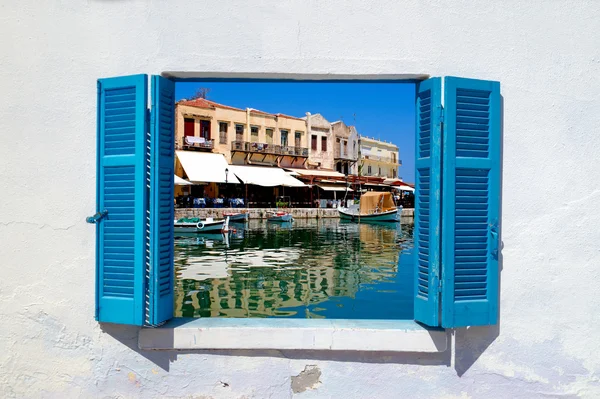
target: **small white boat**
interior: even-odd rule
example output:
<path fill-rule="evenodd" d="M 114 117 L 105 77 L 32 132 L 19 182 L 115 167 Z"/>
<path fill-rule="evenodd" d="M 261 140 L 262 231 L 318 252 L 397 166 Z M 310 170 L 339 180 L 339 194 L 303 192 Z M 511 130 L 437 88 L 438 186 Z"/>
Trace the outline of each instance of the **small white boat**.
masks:
<path fill-rule="evenodd" d="M 290 222 L 294 219 L 290 213 L 282 211 L 278 211 L 276 212 L 270 212 L 267 218 L 267 221 L 272 222 Z"/>
<path fill-rule="evenodd" d="M 248 220 L 248 213 L 246 212 L 237 212 L 233 211 L 235 212 L 225 212 L 223 213 L 223 217 L 225 218 L 229 217 L 230 222 L 247 222 Z"/>
<path fill-rule="evenodd" d="M 201 220 L 197 218 L 189 218 L 191 219 L 181 218 L 183 219 L 176 220 L 174 224 L 174 233 L 219 233 L 223 230 L 225 223 L 225 219 L 214 220 L 213 218 L 208 218 L 204 220 Z"/>
<path fill-rule="evenodd" d="M 348 220 L 356 222 L 400 222 L 402 207 L 396 207 L 391 194 L 387 192 L 367 192 L 361 196 L 360 204 L 345 208 L 341 207 L 337 209 L 341 220 Z"/>

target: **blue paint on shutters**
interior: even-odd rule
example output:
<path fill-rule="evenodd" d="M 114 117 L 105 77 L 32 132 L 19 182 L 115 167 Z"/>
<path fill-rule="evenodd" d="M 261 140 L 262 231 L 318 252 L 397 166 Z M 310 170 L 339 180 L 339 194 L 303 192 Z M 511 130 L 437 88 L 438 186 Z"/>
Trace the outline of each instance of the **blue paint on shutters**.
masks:
<path fill-rule="evenodd" d="M 149 219 L 149 256 L 148 273 L 149 301 L 148 324 L 153 325 L 159 324 L 173 317 L 174 295 L 174 267 L 173 262 L 174 252 L 174 206 L 173 202 L 174 194 L 174 96 L 175 84 L 169 80 L 159 76 L 152 76 L 152 100 L 150 142 L 150 154 L 149 177 L 150 192 Z"/>
<path fill-rule="evenodd" d="M 498 315 L 498 244 L 500 196 L 500 156 L 501 152 L 500 123 L 500 86 L 498 82 L 449 77 L 444 80 L 444 134 L 443 157 L 442 260 L 442 327 L 455 327 L 489 325 L 497 323 Z"/>
<path fill-rule="evenodd" d="M 441 173 L 441 78 L 432 78 L 420 83 L 417 90 L 416 109 L 416 154 L 415 158 L 416 176 L 415 233 L 415 287 L 414 316 L 415 320 L 431 326 L 439 326 L 439 276 L 440 252 Z"/>
<path fill-rule="evenodd" d="M 144 287 L 145 241 L 144 236 L 146 212 L 146 183 L 145 179 L 147 118 L 147 75 L 136 75 L 132 76 L 98 79 L 97 152 L 97 211 L 107 210 L 109 214 L 97 222 L 96 293 L 96 319 L 101 322 L 142 325 L 144 321 Z"/>

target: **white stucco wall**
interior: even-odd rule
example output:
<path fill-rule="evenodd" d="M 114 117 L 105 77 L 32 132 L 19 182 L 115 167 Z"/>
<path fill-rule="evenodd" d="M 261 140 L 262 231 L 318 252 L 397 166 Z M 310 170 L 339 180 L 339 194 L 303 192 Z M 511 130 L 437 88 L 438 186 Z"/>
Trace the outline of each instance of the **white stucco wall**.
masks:
<path fill-rule="evenodd" d="M 482 9 L 468 2 L 421 0 L 372 2 L 351 1 L 342 6 L 322 1 L 197 2 L 49 1 L 24 0 L 0 5 L 0 133 L 0 397 L 180 397 L 285 398 L 294 396 L 291 377 L 313 364 L 320 370 L 320 384 L 297 397 L 391 398 L 408 397 L 468 398 L 600 397 L 600 243 L 600 133 L 600 4 L 595 0 L 566 1 L 494 2 Z M 432 355 L 334 352 L 257 352 L 207 351 L 198 353 L 138 352 L 136 328 L 98 325 L 94 320 L 94 228 L 83 221 L 95 208 L 96 78 L 136 73 L 158 73 L 168 70 L 235 72 L 358 73 L 425 73 L 501 80 L 504 103 L 503 232 L 500 327 L 457 330 L 451 351 Z"/>

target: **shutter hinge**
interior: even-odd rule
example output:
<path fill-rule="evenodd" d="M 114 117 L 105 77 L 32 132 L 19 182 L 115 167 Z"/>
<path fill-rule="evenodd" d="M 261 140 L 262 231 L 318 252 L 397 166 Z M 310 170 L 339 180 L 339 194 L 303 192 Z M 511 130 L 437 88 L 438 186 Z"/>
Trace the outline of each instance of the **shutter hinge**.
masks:
<path fill-rule="evenodd" d="M 439 116 L 438 123 L 441 125 L 443 125 L 444 121 L 444 108 L 440 106 L 439 109 Z"/>

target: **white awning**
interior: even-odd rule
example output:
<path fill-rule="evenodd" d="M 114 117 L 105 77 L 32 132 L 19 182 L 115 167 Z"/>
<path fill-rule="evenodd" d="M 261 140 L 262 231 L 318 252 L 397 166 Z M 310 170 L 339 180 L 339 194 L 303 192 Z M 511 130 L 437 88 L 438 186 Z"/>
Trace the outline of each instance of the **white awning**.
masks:
<path fill-rule="evenodd" d="M 400 190 L 401 191 L 407 191 L 414 192 L 415 190 L 414 188 L 406 185 L 401 185 L 396 188 Z"/>
<path fill-rule="evenodd" d="M 329 184 L 317 183 L 316 185 L 325 191 L 340 191 L 344 192 L 346 191 L 346 187 L 342 185 Z M 347 188 L 348 193 L 353 191 L 353 190 L 349 188 Z"/>
<path fill-rule="evenodd" d="M 239 183 L 238 179 L 236 178 L 227 162 L 222 154 L 209 153 L 192 151 L 176 151 L 176 155 L 184 170 L 189 180 L 194 183 L 208 182 L 221 183 Z M 229 169 L 228 174 L 225 170 Z"/>
<path fill-rule="evenodd" d="M 339 172 L 330 170 L 303 169 L 291 168 L 284 168 L 289 171 L 297 173 L 302 176 L 309 176 L 330 177 L 345 178 L 345 175 Z"/>
<path fill-rule="evenodd" d="M 177 185 L 191 185 L 193 184 L 187 181 L 188 180 L 183 179 L 180 177 L 176 175 L 174 175 L 174 184 Z"/>
<path fill-rule="evenodd" d="M 251 166 L 231 165 L 229 166 L 230 172 L 233 172 L 244 184 L 252 184 L 267 187 L 281 186 L 294 187 L 305 187 L 305 184 L 288 174 L 287 172 L 280 168 L 274 167 Z"/>

